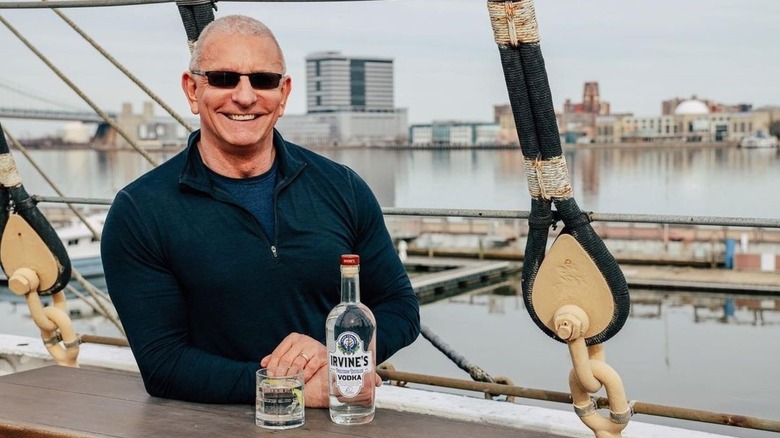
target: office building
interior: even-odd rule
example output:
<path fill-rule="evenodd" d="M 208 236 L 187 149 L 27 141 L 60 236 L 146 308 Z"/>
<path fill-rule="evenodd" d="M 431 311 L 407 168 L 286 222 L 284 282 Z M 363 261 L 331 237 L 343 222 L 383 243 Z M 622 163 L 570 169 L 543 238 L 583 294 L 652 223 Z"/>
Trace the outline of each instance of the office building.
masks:
<path fill-rule="evenodd" d="M 334 51 L 312 53 L 306 57 L 307 101 L 307 113 L 314 113 L 344 111 L 363 112 L 394 112 L 393 60 L 388 58 L 350 57 Z"/>
<path fill-rule="evenodd" d="M 306 115 L 291 115 L 281 118 L 277 124 L 278 128 L 288 140 L 307 146 L 383 146 L 403 144 L 407 142 L 408 117 L 406 109 L 395 108 L 393 60 L 389 58 L 347 56 L 337 51 L 311 53 L 306 58 L 306 91 L 307 111 Z"/>

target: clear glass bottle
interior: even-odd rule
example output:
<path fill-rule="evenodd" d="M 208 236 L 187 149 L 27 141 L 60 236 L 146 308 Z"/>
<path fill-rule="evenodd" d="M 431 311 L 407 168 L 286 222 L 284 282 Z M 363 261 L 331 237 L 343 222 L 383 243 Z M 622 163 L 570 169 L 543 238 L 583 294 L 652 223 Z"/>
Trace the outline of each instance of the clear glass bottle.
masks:
<path fill-rule="evenodd" d="M 360 259 L 358 255 L 347 254 L 340 257 L 341 281 L 341 301 L 329 314 L 326 321 L 327 343 L 329 366 L 329 410 L 332 421 L 338 424 L 364 424 L 372 421 L 374 415 L 375 387 L 372 375 L 376 365 L 376 323 L 373 314 L 360 300 L 359 273 Z"/>

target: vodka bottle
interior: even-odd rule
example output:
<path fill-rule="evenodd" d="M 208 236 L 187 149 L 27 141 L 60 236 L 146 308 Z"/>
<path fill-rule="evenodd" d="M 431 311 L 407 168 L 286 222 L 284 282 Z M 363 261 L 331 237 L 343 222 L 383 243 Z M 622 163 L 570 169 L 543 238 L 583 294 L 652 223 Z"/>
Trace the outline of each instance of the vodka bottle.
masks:
<path fill-rule="evenodd" d="M 329 366 L 329 410 L 332 421 L 338 424 L 364 424 L 373 420 L 374 412 L 375 387 L 373 376 L 376 358 L 376 323 L 372 312 L 360 302 L 359 273 L 360 260 L 358 255 L 348 254 L 341 256 L 340 262 L 341 276 L 341 301 L 329 314 L 326 321 L 327 343 Z"/>

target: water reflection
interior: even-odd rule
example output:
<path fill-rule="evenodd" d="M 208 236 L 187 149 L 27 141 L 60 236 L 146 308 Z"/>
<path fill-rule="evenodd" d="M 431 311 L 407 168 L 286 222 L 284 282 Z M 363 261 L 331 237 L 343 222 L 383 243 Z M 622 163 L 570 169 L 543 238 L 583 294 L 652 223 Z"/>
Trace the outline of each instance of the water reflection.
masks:
<path fill-rule="evenodd" d="M 744 203 L 745 193 L 755 193 L 757 188 L 780 186 L 780 150 L 751 150 L 721 147 L 697 147 L 671 148 L 653 145 L 645 147 L 584 147 L 565 151 L 576 199 L 583 209 L 588 211 L 658 214 L 736 216 L 780 218 L 780 202 Z M 316 151 L 356 170 L 371 186 L 383 206 L 392 207 L 497 209 L 528 209 L 530 204 L 521 151 L 517 150 L 388 150 L 376 148 L 331 148 Z M 131 151 L 98 152 L 89 150 L 65 151 L 32 151 L 33 156 L 68 196 L 89 196 L 112 199 L 117 190 L 151 168 L 145 159 Z M 52 196 L 52 192 L 23 157 L 17 157 L 17 163 L 28 192 Z M 171 157 L 176 151 L 152 154 L 161 162 Z"/>
<path fill-rule="evenodd" d="M 780 301 L 777 297 L 765 296 L 739 296 L 716 294 L 688 293 L 680 292 L 662 294 L 658 292 L 648 291 L 632 291 L 630 317 L 657 319 L 662 317 L 665 311 L 675 308 L 687 308 L 691 310 L 693 323 L 707 323 L 712 322 L 724 324 L 768 325 L 780 325 Z"/>
<path fill-rule="evenodd" d="M 630 291 L 631 306 L 629 312 L 629 319 L 660 319 L 666 316 L 666 312 L 676 312 L 678 308 L 690 315 L 692 323 L 710 323 L 759 326 L 768 325 L 780 325 L 780 298 L 772 296 L 734 295 L 702 292 L 639 290 Z M 525 308 L 523 300 L 520 298 L 519 279 L 514 279 L 483 288 L 475 289 L 448 299 L 449 305 L 485 306 L 488 314 L 506 314 L 507 304 L 515 310 Z"/>

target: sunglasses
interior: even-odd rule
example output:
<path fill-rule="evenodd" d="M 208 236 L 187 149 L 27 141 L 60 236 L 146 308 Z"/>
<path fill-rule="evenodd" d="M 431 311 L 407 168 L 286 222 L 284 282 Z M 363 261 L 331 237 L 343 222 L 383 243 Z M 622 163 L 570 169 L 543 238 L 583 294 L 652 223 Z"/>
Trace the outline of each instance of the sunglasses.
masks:
<path fill-rule="evenodd" d="M 270 90 L 279 87 L 283 75 L 278 73 L 266 72 L 249 73 L 245 74 L 236 72 L 226 71 L 208 71 L 190 70 L 193 74 L 206 77 L 210 86 L 221 88 L 233 88 L 237 86 L 240 80 L 241 76 L 247 76 L 252 87 L 257 90 Z"/>

